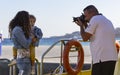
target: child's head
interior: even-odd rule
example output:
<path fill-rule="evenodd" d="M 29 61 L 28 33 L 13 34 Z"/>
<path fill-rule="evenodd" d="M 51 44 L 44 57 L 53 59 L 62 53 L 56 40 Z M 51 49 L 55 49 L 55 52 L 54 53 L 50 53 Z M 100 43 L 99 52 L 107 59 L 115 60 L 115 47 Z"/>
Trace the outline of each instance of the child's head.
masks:
<path fill-rule="evenodd" d="M 30 15 L 30 25 L 33 26 L 34 26 L 34 25 L 36 21 L 36 19 L 34 15 Z"/>

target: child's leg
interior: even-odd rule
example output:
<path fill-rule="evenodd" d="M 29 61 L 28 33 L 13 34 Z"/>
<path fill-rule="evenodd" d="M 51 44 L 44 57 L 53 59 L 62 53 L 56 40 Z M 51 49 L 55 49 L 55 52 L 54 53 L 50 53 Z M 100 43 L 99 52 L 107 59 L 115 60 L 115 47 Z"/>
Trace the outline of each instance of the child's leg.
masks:
<path fill-rule="evenodd" d="M 35 62 L 35 46 L 30 45 L 30 56 L 31 62 L 31 66 L 34 66 Z"/>
<path fill-rule="evenodd" d="M 13 48 L 13 58 L 16 59 L 17 57 L 17 50 L 14 46 Z"/>
<path fill-rule="evenodd" d="M 31 65 L 32 66 L 31 69 L 31 74 L 34 75 L 35 73 L 35 46 L 31 45 L 30 46 L 30 53 Z"/>

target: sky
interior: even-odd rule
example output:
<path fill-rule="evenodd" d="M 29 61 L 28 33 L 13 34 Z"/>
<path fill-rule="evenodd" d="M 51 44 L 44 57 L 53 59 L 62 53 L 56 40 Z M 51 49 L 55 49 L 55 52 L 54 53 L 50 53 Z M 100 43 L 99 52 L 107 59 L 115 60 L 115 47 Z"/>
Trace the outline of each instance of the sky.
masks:
<path fill-rule="evenodd" d="M 118 27 L 120 27 L 120 9 L 119 11 L 120 4 L 120 0 L 1 0 L 0 5 L 0 33 L 2 33 L 3 38 L 7 38 L 9 37 L 8 28 L 9 23 L 12 18 L 16 15 L 18 11 L 24 10 L 29 12 L 29 14 L 33 14 L 36 18 L 37 19 L 35 25 L 42 29 L 43 35 L 43 37 L 60 36 L 67 34 L 69 34 L 76 31 L 79 31 L 80 28 L 74 23 L 72 22 L 74 17 L 80 16 L 83 11 L 84 8 L 89 5 L 95 5 L 99 12 L 103 14 L 105 16 L 110 20 L 111 20 L 115 28 Z"/>

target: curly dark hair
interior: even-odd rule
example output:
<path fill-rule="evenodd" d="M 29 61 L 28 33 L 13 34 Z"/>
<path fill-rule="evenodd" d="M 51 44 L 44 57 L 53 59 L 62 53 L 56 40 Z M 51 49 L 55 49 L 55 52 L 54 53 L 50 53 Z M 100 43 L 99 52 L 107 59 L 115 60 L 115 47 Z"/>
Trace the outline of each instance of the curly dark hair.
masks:
<path fill-rule="evenodd" d="M 29 38 L 31 29 L 29 19 L 29 13 L 26 11 L 19 11 L 14 18 L 10 21 L 9 26 L 9 30 L 10 38 L 12 34 L 12 30 L 13 30 L 15 26 L 20 26 L 24 32 L 26 38 Z"/>

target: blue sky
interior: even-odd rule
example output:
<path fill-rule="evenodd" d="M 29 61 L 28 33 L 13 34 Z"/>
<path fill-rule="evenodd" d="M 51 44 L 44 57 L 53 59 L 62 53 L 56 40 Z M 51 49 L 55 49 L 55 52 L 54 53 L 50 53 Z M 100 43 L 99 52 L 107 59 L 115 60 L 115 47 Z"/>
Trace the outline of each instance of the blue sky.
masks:
<path fill-rule="evenodd" d="M 120 27 L 120 9 L 119 11 L 120 4 L 120 0 L 1 0 L 0 5 L 0 32 L 2 32 L 3 36 L 4 37 L 8 37 L 8 25 L 10 20 L 15 16 L 18 11 L 25 10 L 29 12 L 31 14 L 35 15 L 37 19 L 36 24 L 36 26 L 40 27 L 42 29 L 44 37 L 57 36 L 65 35 L 67 33 L 71 33 L 75 31 L 79 31 L 79 27 L 75 24 L 72 21 L 72 17 L 75 16 L 80 16 L 82 11 L 86 6 L 91 5 L 91 4 L 96 6 L 98 8 L 99 12 L 106 16 L 108 18 L 113 22 L 115 28 L 118 27 Z"/>

